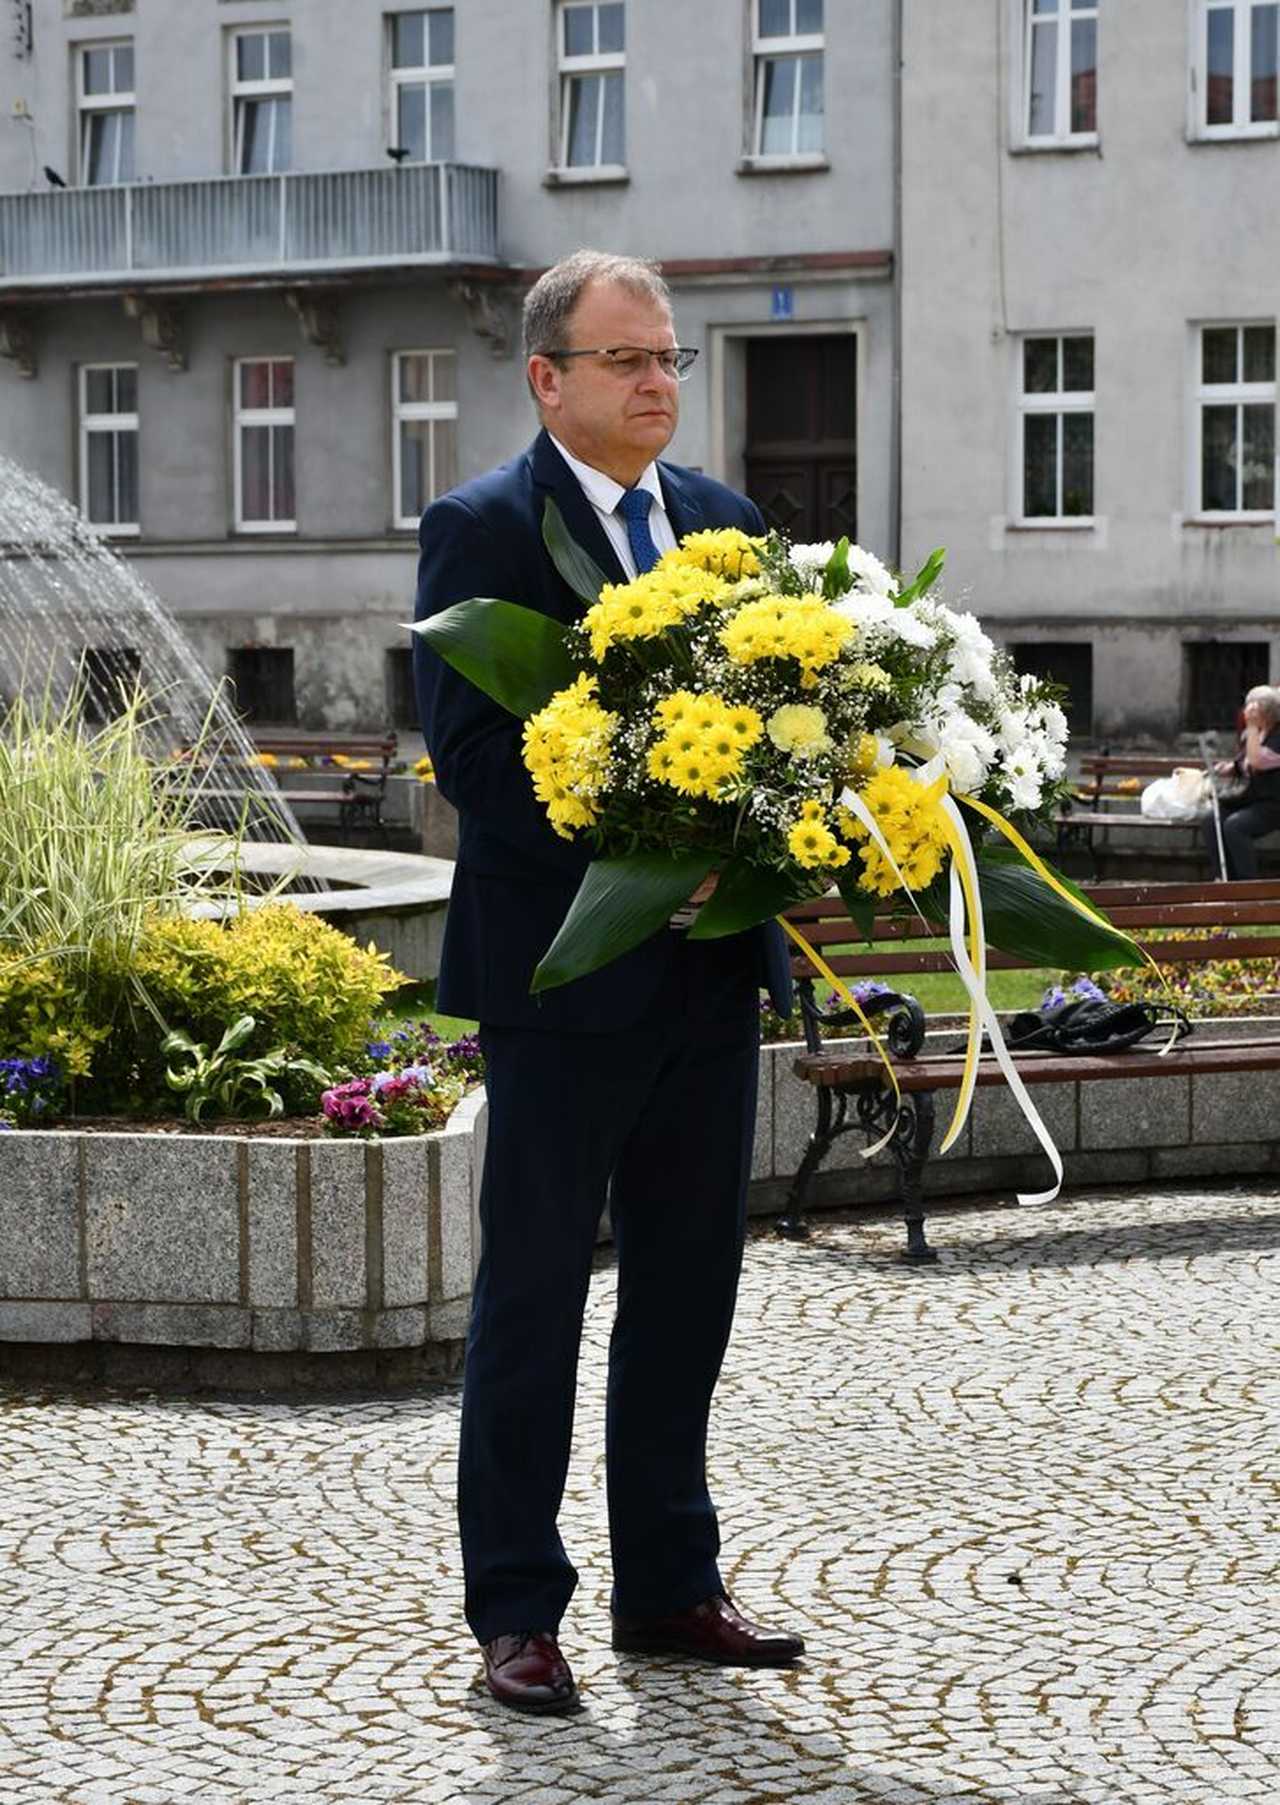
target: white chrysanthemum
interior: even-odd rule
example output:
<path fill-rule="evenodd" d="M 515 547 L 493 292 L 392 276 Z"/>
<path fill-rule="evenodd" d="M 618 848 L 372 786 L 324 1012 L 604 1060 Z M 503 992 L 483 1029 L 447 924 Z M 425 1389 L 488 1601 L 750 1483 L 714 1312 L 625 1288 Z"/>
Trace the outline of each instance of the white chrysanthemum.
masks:
<path fill-rule="evenodd" d="M 807 544 L 793 544 L 788 551 L 788 561 L 809 582 L 815 577 L 821 578 L 834 551 L 834 544 L 830 541 Z"/>
<path fill-rule="evenodd" d="M 855 622 L 859 629 L 858 650 L 865 655 L 874 657 L 877 650 L 897 639 L 922 650 L 931 650 L 937 642 L 937 630 L 912 607 L 898 608 L 891 597 L 856 589 L 846 593 L 831 604 L 834 611 Z"/>
<path fill-rule="evenodd" d="M 990 770 L 996 761 L 998 749 L 993 735 L 962 709 L 947 684 L 939 694 L 939 707 L 917 725 L 916 738 L 937 747 L 933 762 L 937 761 L 939 770 L 945 769 L 952 788 L 957 792 L 966 794 L 978 791 L 986 781 Z"/>
<path fill-rule="evenodd" d="M 898 584 L 881 561 L 859 544 L 850 544 L 848 552 L 849 569 L 858 586 L 876 595 L 891 597 L 897 594 Z"/>

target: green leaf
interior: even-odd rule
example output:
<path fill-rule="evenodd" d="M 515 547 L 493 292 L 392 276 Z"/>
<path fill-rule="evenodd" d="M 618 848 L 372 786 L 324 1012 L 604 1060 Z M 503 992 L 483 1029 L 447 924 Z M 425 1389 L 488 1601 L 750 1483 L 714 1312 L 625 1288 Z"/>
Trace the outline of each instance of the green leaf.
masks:
<path fill-rule="evenodd" d="M 509 712 L 522 719 L 536 713 L 560 689 L 572 683 L 576 672 L 563 643 L 564 625 L 534 609 L 492 598 L 474 598 L 455 604 L 411 628 L 452 667 Z"/>
<path fill-rule="evenodd" d="M 534 995 L 595 971 L 657 932 L 689 897 L 711 870 L 714 860 L 711 853 L 692 852 L 676 855 L 654 852 L 591 862 L 560 929 L 534 974 L 531 990 Z"/>
<path fill-rule="evenodd" d="M 794 877 L 744 859 L 733 859 L 721 870 L 714 895 L 701 908 L 689 934 L 690 940 L 710 940 L 740 932 L 773 918 L 798 899 L 798 887 Z"/>
<path fill-rule="evenodd" d="M 559 574 L 574 592 L 588 604 L 595 604 L 607 580 L 605 574 L 571 536 L 555 500 L 548 495 L 544 509 L 542 528 L 543 540 Z"/>
<path fill-rule="evenodd" d="M 937 580 L 944 566 L 946 555 L 945 548 L 936 548 L 930 554 L 909 586 L 900 591 L 895 600 L 895 605 L 902 607 L 924 595 Z"/>
<path fill-rule="evenodd" d="M 873 937 L 873 924 L 878 904 L 877 898 L 859 887 L 852 865 L 836 877 L 837 889 L 861 938 L 870 945 Z"/>
<path fill-rule="evenodd" d="M 829 602 L 848 591 L 851 582 L 848 559 L 850 543 L 848 536 L 842 536 L 835 546 L 824 572 L 822 594 Z"/>
<path fill-rule="evenodd" d="M 1141 962 L 1134 942 L 1118 929 L 1097 927 L 1062 899 L 1028 866 L 982 857 L 976 862 L 988 945 L 1039 965 L 1091 972 Z M 1077 888 L 1063 880 L 1073 892 Z"/>
<path fill-rule="evenodd" d="M 254 1015 L 245 1013 L 237 1019 L 224 1033 L 214 1055 L 215 1058 L 232 1052 L 249 1038 L 256 1025 Z"/>

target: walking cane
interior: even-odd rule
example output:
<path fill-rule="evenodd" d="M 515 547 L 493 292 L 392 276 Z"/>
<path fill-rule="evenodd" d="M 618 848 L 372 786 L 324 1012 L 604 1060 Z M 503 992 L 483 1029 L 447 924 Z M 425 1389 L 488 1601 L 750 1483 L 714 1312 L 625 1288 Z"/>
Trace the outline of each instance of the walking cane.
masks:
<path fill-rule="evenodd" d="M 1209 785 L 1210 800 L 1219 860 L 1219 870 L 1218 881 L 1228 882 L 1227 866 L 1217 783 L 1217 775 L 1209 748 L 1209 734 L 1201 733 L 1199 741 L 1200 751 Z"/>

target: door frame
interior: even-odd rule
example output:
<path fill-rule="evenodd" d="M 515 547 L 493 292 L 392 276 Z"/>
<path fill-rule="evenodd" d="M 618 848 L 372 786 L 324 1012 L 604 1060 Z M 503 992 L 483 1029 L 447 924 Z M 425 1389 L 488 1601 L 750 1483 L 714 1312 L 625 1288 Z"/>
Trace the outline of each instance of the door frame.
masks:
<path fill-rule="evenodd" d="M 746 353 L 744 341 L 756 338 L 833 336 L 849 333 L 855 336 L 855 399 L 852 437 L 856 451 L 854 476 L 856 517 L 862 521 L 862 429 L 868 356 L 868 325 L 866 316 L 809 321 L 742 323 L 709 326 L 709 473 L 739 492 L 745 492 Z M 731 417 L 739 447 L 731 457 L 729 451 Z"/>

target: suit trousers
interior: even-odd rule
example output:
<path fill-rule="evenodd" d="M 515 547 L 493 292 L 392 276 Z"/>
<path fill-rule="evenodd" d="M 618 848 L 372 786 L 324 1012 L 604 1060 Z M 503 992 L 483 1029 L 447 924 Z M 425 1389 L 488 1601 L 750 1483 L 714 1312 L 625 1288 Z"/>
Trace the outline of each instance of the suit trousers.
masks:
<path fill-rule="evenodd" d="M 570 1453 L 581 1328 L 601 1213 L 609 1201 L 617 1258 L 617 1303 L 607 1362 L 606 1464 L 615 1612 L 640 1617 L 682 1610 L 721 1591 L 718 1525 L 706 1481 L 705 1450 L 711 1399 L 730 1332 L 742 1252 L 758 1073 L 759 1001 L 753 949 L 743 938 L 698 944 L 678 935 L 658 993 L 637 1026 L 597 1035 L 481 1025 L 489 1114 L 480 1206 L 482 1241 L 465 1364 L 458 1497 L 468 1620 L 479 1641 L 526 1629 L 556 1630 L 578 1580 L 556 1527 Z"/>

